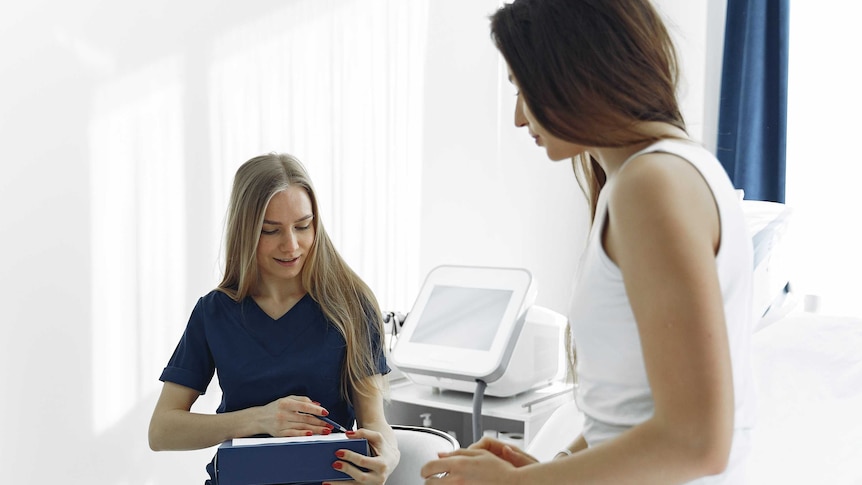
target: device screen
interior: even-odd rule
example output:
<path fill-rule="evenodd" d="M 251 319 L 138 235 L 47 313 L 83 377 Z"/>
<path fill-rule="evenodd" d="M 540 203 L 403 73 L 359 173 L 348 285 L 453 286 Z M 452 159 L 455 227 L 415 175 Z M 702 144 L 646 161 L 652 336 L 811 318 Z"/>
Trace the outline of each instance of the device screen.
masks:
<path fill-rule="evenodd" d="M 506 309 L 513 294 L 513 290 L 473 288 L 439 285 L 434 287 L 423 309 L 410 341 L 418 343 L 486 351 L 490 349 Z"/>

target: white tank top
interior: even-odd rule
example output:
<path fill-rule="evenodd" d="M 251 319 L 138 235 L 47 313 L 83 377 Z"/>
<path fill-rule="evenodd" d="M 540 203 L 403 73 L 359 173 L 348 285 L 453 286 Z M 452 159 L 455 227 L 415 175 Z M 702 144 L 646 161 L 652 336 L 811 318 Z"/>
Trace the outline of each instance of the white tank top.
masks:
<path fill-rule="evenodd" d="M 647 378 L 637 325 L 625 289 L 621 272 L 602 247 L 601 235 L 607 216 L 607 190 L 598 197 L 595 219 L 578 269 L 569 315 L 577 360 L 577 404 L 587 417 L 583 436 L 591 446 L 620 434 L 630 427 L 645 421 L 653 415 L 654 404 Z M 735 429 L 746 429 L 753 426 L 755 409 L 753 383 L 750 367 L 750 340 L 754 319 L 752 304 L 753 247 L 737 195 L 725 171 L 716 158 L 700 145 L 682 140 L 662 140 L 635 154 L 624 163 L 637 163 L 636 156 L 652 152 L 670 153 L 688 161 L 699 171 L 710 188 L 717 204 L 720 220 L 720 240 L 716 263 L 723 300 L 732 365 L 735 401 Z"/>

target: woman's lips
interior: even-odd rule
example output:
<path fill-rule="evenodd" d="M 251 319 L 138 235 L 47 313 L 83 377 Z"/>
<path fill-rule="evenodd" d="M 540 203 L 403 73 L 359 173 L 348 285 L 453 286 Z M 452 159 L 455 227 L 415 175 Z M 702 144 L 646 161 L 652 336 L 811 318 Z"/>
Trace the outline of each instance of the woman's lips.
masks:
<path fill-rule="evenodd" d="M 298 261 L 299 260 L 299 256 L 289 259 L 283 259 L 275 258 L 275 260 L 279 265 L 286 266 L 291 266 L 295 265 Z"/>

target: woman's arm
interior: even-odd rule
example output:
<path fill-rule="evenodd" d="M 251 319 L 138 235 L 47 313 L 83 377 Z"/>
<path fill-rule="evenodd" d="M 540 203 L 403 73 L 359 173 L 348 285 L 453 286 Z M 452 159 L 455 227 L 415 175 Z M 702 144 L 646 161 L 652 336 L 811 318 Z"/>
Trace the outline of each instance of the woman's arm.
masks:
<path fill-rule="evenodd" d="M 189 412 L 200 393 L 196 390 L 170 382 L 165 382 L 151 419 L 149 430 L 149 445 L 154 451 L 171 450 L 189 450 L 206 448 L 230 439 L 251 436 L 258 434 L 268 434 L 274 436 L 299 436 L 328 433 L 328 428 L 316 417 L 298 413 L 302 412 L 320 415 L 323 409 L 304 396 L 290 396 L 273 401 L 265 406 L 255 407 L 233 412 L 218 414 L 202 414 Z"/>
<path fill-rule="evenodd" d="M 520 467 L 533 464 L 538 463 L 538 459 L 519 448 L 495 438 L 483 437 L 477 442 L 470 445 L 468 449 L 486 450 L 508 462 L 516 467 Z M 565 447 L 565 451 L 561 451 L 555 455 L 552 459 L 556 459 L 566 457 L 583 450 L 587 448 L 587 444 L 582 435 L 579 434 L 577 438 L 571 443 Z M 451 453 L 444 453 L 439 456 L 449 456 Z"/>
<path fill-rule="evenodd" d="M 566 457 L 545 463 L 515 468 L 499 459 L 491 460 L 485 450 L 461 450 L 465 454 L 431 462 L 422 470 L 425 476 L 447 471 L 455 484 L 459 478 L 473 484 L 575 483 L 662 484 L 678 483 L 721 472 L 726 466 L 732 437 L 733 419 L 733 392 L 729 351 L 721 295 L 715 263 L 719 234 L 718 214 L 712 195 L 699 173 L 686 161 L 664 153 L 645 156 L 616 175 L 609 197 L 609 223 L 604 237 L 605 249 L 621 270 L 638 327 L 648 377 L 655 404 L 654 417 L 611 440 Z"/>
<path fill-rule="evenodd" d="M 357 394 L 354 398 L 354 406 L 356 413 L 358 430 L 354 432 L 348 432 L 348 437 L 367 439 L 372 449 L 372 456 L 367 457 L 348 450 L 338 450 L 343 453 L 334 466 L 340 466 L 340 470 L 363 483 L 383 484 L 396 467 L 400 459 L 400 454 L 394 432 L 386 420 L 384 413 L 382 391 L 370 396 L 362 396 Z M 380 374 L 366 378 L 374 380 L 376 389 L 382 389 L 382 380 L 386 378 Z M 357 466 L 367 469 L 367 473 L 361 470 Z"/>
<path fill-rule="evenodd" d="M 563 458 L 584 450 L 588 447 L 585 439 L 582 434 L 579 434 L 578 437 L 563 450 L 557 453 L 553 458 L 554 459 Z M 566 449 L 568 452 L 567 454 Z"/>
<path fill-rule="evenodd" d="M 653 396 L 655 412 L 649 428 L 668 451 L 659 454 L 656 470 L 685 479 L 722 472 L 726 465 L 733 435 L 734 403 L 731 362 L 723 300 L 716 263 L 721 234 L 718 210 L 712 192 L 700 173 L 688 162 L 671 154 L 653 153 L 641 157 L 619 172 L 609 205 L 609 225 L 604 240 L 607 253 L 619 266 L 638 328 L 647 376 Z"/>

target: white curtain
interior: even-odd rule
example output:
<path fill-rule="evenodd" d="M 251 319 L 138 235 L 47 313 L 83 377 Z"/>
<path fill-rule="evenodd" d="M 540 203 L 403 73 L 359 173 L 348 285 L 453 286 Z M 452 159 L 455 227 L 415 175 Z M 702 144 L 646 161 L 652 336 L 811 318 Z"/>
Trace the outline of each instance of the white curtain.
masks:
<path fill-rule="evenodd" d="M 298 157 L 308 168 L 318 193 L 322 220 L 342 255 L 374 290 L 384 310 L 408 310 L 418 288 L 418 254 L 424 49 L 428 3 L 414 0 L 297 0 L 259 21 L 228 33 L 215 44 L 210 74 L 212 150 L 217 175 L 213 180 L 214 233 L 213 240 L 220 239 L 230 186 L 236 168 L 248 158 L 271 151 L 288 152 Z"/>

